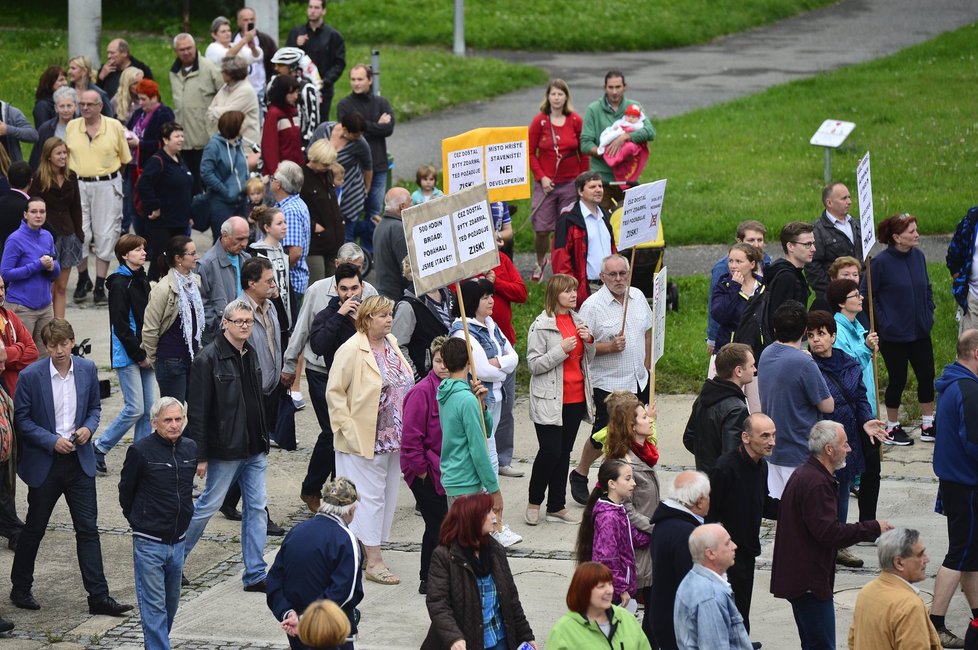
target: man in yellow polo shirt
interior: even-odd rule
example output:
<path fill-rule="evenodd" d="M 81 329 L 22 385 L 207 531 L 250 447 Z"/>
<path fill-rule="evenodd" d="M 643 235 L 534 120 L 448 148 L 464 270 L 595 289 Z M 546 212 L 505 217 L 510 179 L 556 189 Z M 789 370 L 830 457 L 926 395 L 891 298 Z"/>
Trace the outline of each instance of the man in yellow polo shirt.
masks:
<path fill-rule="evenodd" d="M 121 230 L 123 202 L 122 168 L 132 160 L 125 134 L 125 128 L 118 120 L 101 115 L 102 100 L 96 91 L 82 91 L 79 98 L 81 117 L 70 121 L 66 127 L 65 139 L 69 152 L 68 166 L 78 177 L 82 208 L 85 256 L 78 267 L 79 278 L 74 297 L 75 302 L 83 302 L 92 286 L 88 272 L 88 247 L 94 240 L 94 252 L 96 256 L 96 281 L 94 288 L 93 300 L 96 305 L 106 303 L 104 283 Z"/>

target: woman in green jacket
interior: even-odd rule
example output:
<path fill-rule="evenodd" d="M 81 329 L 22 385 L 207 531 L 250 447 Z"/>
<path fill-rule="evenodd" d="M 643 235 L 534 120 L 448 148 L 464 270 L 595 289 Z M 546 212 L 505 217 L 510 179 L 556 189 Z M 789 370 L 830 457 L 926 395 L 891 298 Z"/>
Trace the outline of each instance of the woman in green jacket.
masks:
<path fill-rule="evenodd" d="M 615 650 L 651 650 L 650 642 L 643 632 L 635 616 L 624 609 L 612 604 L 613 587 L 611 571 L 603 564 L 595 562 L 586 562 L 579 565 L 571 581 L 566 598 L 566 603 L 570 611 L 558 620 L 551 631 L 546 643 L 547 650 L 604 650 L 609 647 Z"/>

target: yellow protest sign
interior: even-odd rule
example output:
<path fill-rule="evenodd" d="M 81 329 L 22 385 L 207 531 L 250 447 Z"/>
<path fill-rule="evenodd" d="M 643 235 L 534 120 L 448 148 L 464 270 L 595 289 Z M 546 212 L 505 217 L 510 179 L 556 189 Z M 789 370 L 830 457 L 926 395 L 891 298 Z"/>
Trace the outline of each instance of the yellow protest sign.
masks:
<path fill-rule="evenodd" d="M 529 165 L 528 127 L 511 127 L 481 128 L 442 140 L 443 189 L 446 194 L 452 194 L 458 191 L 485 182 L 490 202 L 525 199 L 531 197 L 531 173 Z"/>

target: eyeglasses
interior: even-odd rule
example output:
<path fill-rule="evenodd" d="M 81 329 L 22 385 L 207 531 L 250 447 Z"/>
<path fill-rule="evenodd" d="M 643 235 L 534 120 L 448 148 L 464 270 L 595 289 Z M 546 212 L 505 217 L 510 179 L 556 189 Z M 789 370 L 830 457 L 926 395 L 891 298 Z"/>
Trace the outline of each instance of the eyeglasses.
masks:
<path fill-rule="evenodd" d="M 224 319 L 229 323 L 241 328 L 246 328 L 250 327 L 254 325 L 254 319 Z"/>
<path fill-rule="evenodd" d="M 790 241 L 789 244 L 790 243 L 806 247 L 807 248 L 814 248 L 816 244 L 814 240 L 809 242 Z"/>
<path fill-rule="evenodd" d="M 619 279 L 627 277 L 628 273 L 626 270 L 622 272 L 601 272 L 601 275 L 611 278 L 615 279 Z"/>
<path fill-rule="evenodd" d="M 862 299 L 863 297 L 860 293 L 856 292 L 857 293 L 853 293 L 846 296 L 846 299 Z"/>
<path fill-rule="evenodd" d="M 83 108 L 86 107 L 92 107 L 99 106 L 103 103 L 101 102 L 79 102 L 78 105 Z"/>
<path fill-rule="evenodd" d="M 191 252 L 186 252 L 179 254 L 182 256 L 187 256 L 198 257 L 199 253 L 195 250 Z"/>

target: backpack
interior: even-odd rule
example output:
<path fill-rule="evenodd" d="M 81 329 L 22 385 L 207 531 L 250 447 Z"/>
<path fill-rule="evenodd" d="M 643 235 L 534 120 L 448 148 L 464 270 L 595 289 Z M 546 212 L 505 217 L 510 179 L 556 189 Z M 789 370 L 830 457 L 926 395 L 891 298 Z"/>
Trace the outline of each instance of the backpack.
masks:
<path fill-rule="evenodd" d="M 742 311 L 740 320 L 733 334 L 733 342 L 747 344 L 752 348 L 755 360 L 759 359 L 762 351 L 775 339 L 770 326 L 769 309 L 769 291 L 763 290 L 749 298 Z"/>

